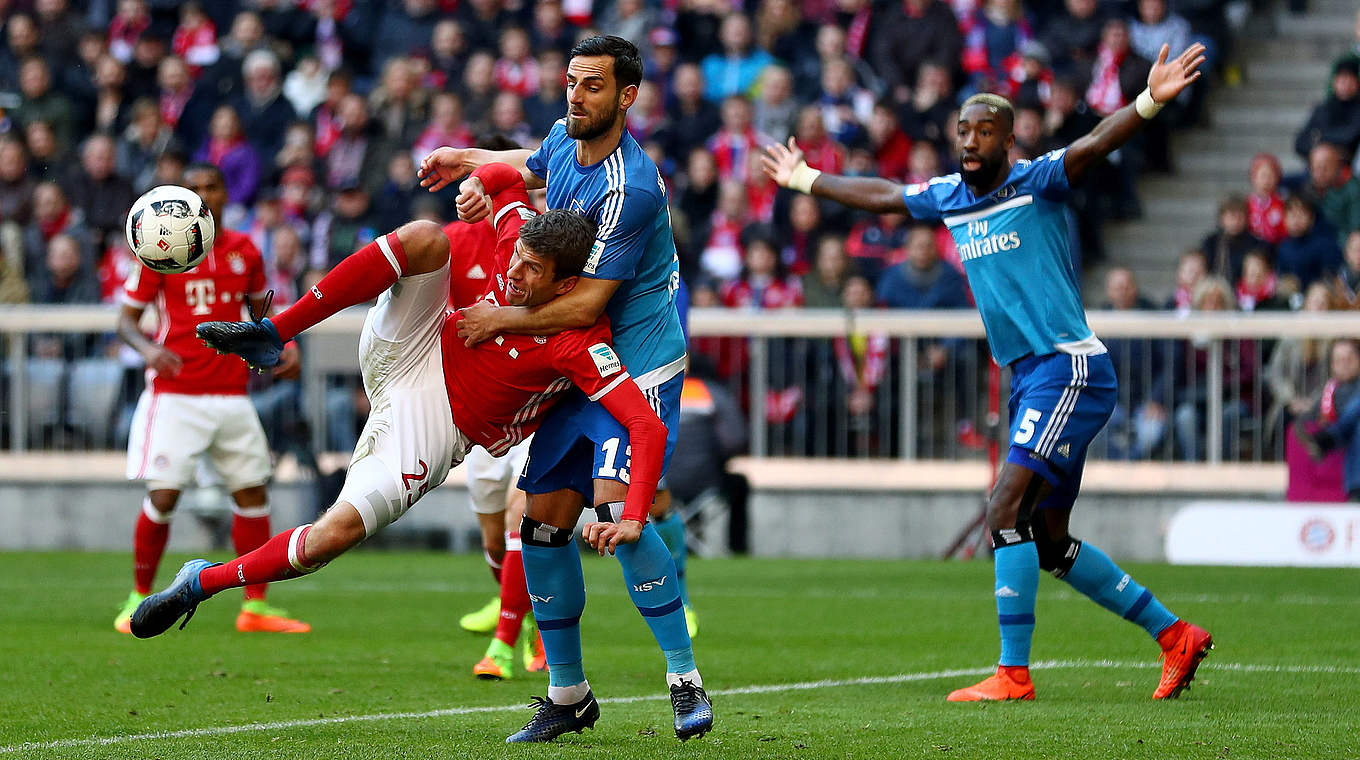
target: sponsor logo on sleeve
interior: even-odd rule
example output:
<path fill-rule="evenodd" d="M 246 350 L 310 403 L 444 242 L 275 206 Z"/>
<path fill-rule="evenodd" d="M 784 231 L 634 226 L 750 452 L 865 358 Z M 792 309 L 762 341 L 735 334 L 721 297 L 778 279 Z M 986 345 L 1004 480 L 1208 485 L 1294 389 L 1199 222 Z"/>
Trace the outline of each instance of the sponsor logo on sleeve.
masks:
<path fill-rule="evenodd" d="M 929 182 L 922 182 L 911 185 L 906 188 L 905 195 L 909 197 L 917 195 L 925 191 L 929 188 Z"/>
<path fill-rule="evenodd" d="M 583 271 L 587 274 L 595 274 L 600 263 L 605 245 L 603 241 L 597 240 L 593 245 Z"/>
<path fill-rule="evenodd" d="M 618 372 L 622 369 L 622 364 L 611 347 L 605 343 L 598 343 L 589 347 L 588 351 L 601 377 L 607 377 Z"/>

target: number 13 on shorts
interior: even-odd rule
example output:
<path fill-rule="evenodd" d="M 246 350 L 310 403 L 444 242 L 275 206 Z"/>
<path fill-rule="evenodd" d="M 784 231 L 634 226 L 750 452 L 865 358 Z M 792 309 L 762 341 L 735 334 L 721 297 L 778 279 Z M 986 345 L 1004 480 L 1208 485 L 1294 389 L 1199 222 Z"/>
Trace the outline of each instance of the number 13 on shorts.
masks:
<path fill-rule="evenodd" d="M 621 438 L 615 437 L 607 440 L 600 444 L 600 452 L 604 458 L 594 477 L 604 479 L 615 479 L 625 484 L 629 483 L 629 469 L 631 461 L 631 445 L 624 447 L 623 457 L 622 461 L 618 461 Z"/>
<path fill-rule="evenodd" d="M 1013 438 L 1013 443 L 1019 445 L 1024 445 L 1030 442 L 1034 437 L 1036 430 L 1035 424 L 1042 418 L 1042 412 L 1038 410 L 1030 408 L 1026 408 L 1023 413 L 1017 426 L 1015 434 Z"/>

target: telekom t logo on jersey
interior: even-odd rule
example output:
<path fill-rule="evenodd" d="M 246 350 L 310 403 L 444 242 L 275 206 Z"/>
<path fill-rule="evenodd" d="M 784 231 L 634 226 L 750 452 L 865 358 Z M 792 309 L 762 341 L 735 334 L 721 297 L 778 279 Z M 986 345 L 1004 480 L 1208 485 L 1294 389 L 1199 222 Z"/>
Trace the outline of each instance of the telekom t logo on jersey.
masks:
<path fill-rule="evenodd" d="M 193 308 L 192 313 L 196 315 L 206 315 L 210 313 L 211 307 L 217 300 L 214 281 L 211 278 L 185 281 L 186 297 L 186 303 Z"/>

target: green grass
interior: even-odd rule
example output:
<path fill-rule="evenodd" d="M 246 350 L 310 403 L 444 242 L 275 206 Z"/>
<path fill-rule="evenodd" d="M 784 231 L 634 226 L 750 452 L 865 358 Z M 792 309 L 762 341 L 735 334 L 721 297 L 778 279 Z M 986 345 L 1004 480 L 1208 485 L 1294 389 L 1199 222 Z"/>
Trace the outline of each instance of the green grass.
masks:
<path fill-rule="evenodd" d="M 945 703 L 947 690 L 971 683 L 994 661 L 997 645 L 989 563 L 746 560 L 694 561 L 689 574 L 702 625 L 696 654 L 716 703 L 717 731 L 681 746 L 672 735 L 659 654 L 625 594 L 614 561 L 586 559 L 590 595 L 584 627 L 587 672 L 600 699 L 642 698 L 604 704 L 598 728 L 547 747 L 507 747 L 500 742 L 531 714 L 519 705 L 545 690 L 546 676 L 524 676 L 502 683 L 479 682 L 469 674 L 486 641 L 457 629 L 457 616 L 485 602 L 492 590 L 479 557 L 360 551 L 309 578 L 276 585 L 270 599 L 313 623 L 316 632 L 302 636 L 240 635 L 231 628 L 237 605 L 221 597 L 204 604 L 187 629 L 144 642 L 112 632 L 112 615 L 128 591 L 128 555 L 0 553 L 0 758 L 423 758 L 427 757 L 710 758 L 1334 758 L 1360 755 L 1354 732 L 1360 699 L 1360 608 L 1353 571 L 1130 566 L 1176 612 L 1211 628 L 1219 646 L 1181 700 L 1156 704 L 1149 698 L 1158 678 L 1156 646 L 1141 632 L 1047 577 L 1041 584 L 1034 657 L 1055 664 L 1035 671 L 1039 700 L 1021 704 L 965 705 Z M 184 557 L 168 557 L 160 575 L 166 580 Z M 825 681 L 810 688 L 752 689 Z M 363 717 L 324 725 L 297 722 Z"/>

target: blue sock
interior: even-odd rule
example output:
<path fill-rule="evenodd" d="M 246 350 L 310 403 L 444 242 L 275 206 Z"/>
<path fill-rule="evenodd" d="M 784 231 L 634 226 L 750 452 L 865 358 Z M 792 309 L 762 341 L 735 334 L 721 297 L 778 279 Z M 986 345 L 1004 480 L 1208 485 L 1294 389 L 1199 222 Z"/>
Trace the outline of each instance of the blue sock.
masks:
<path fill-rule="evenodd" d="M 1073 587 L 1106 609 L 1138 625 L 1154 637 L 1177 620 L 1151 593 L 1116 565 L 1100 549 L 1083 541 L 1071 568 L 1063 579 Z"/>
<path fill-rule="evenodd" d="M 997 547 L 994 553 L 995 593 L 1001 641 L 1001 653 L 999 664 L 1005 666 L 1028 666 L 1035 620 L 1035 603 L 1040 572 L 1037 550 L 1033 541 L 1025 541 L 1020 543 Z"/>
<path fill-rule="evenodd" d="M 556 546 L 538 545 L 523 541 L 522 558 L 535 619 L 543 639 L 551 686 L 572 686 L 585 680 L 583 665 L 579 623 L 585 604 L 585 587 L 579 551 L 574 545 Z"/>
<path fill-rule="evenodd" d="M 656 531 L 668 548 L 676 568 L 680 598 L 684 604 L 689 604 L 689 598 L 687 588 L 686 569 L 688 552 L 686 538 L 686 529 L 684 521 L 677 510 L 671 509 L 665 518 L 653 522 Z"/>
<path fill-rule="evenodd" d="M 676 580 L 675 566 L 667 547 L 651 524 L 646 524 L 637 543 L 620 545 L 616 551 L 631 598 L 649 626 L 667 661 L 667 673 L 686 673 L 696 668 Z"/>

